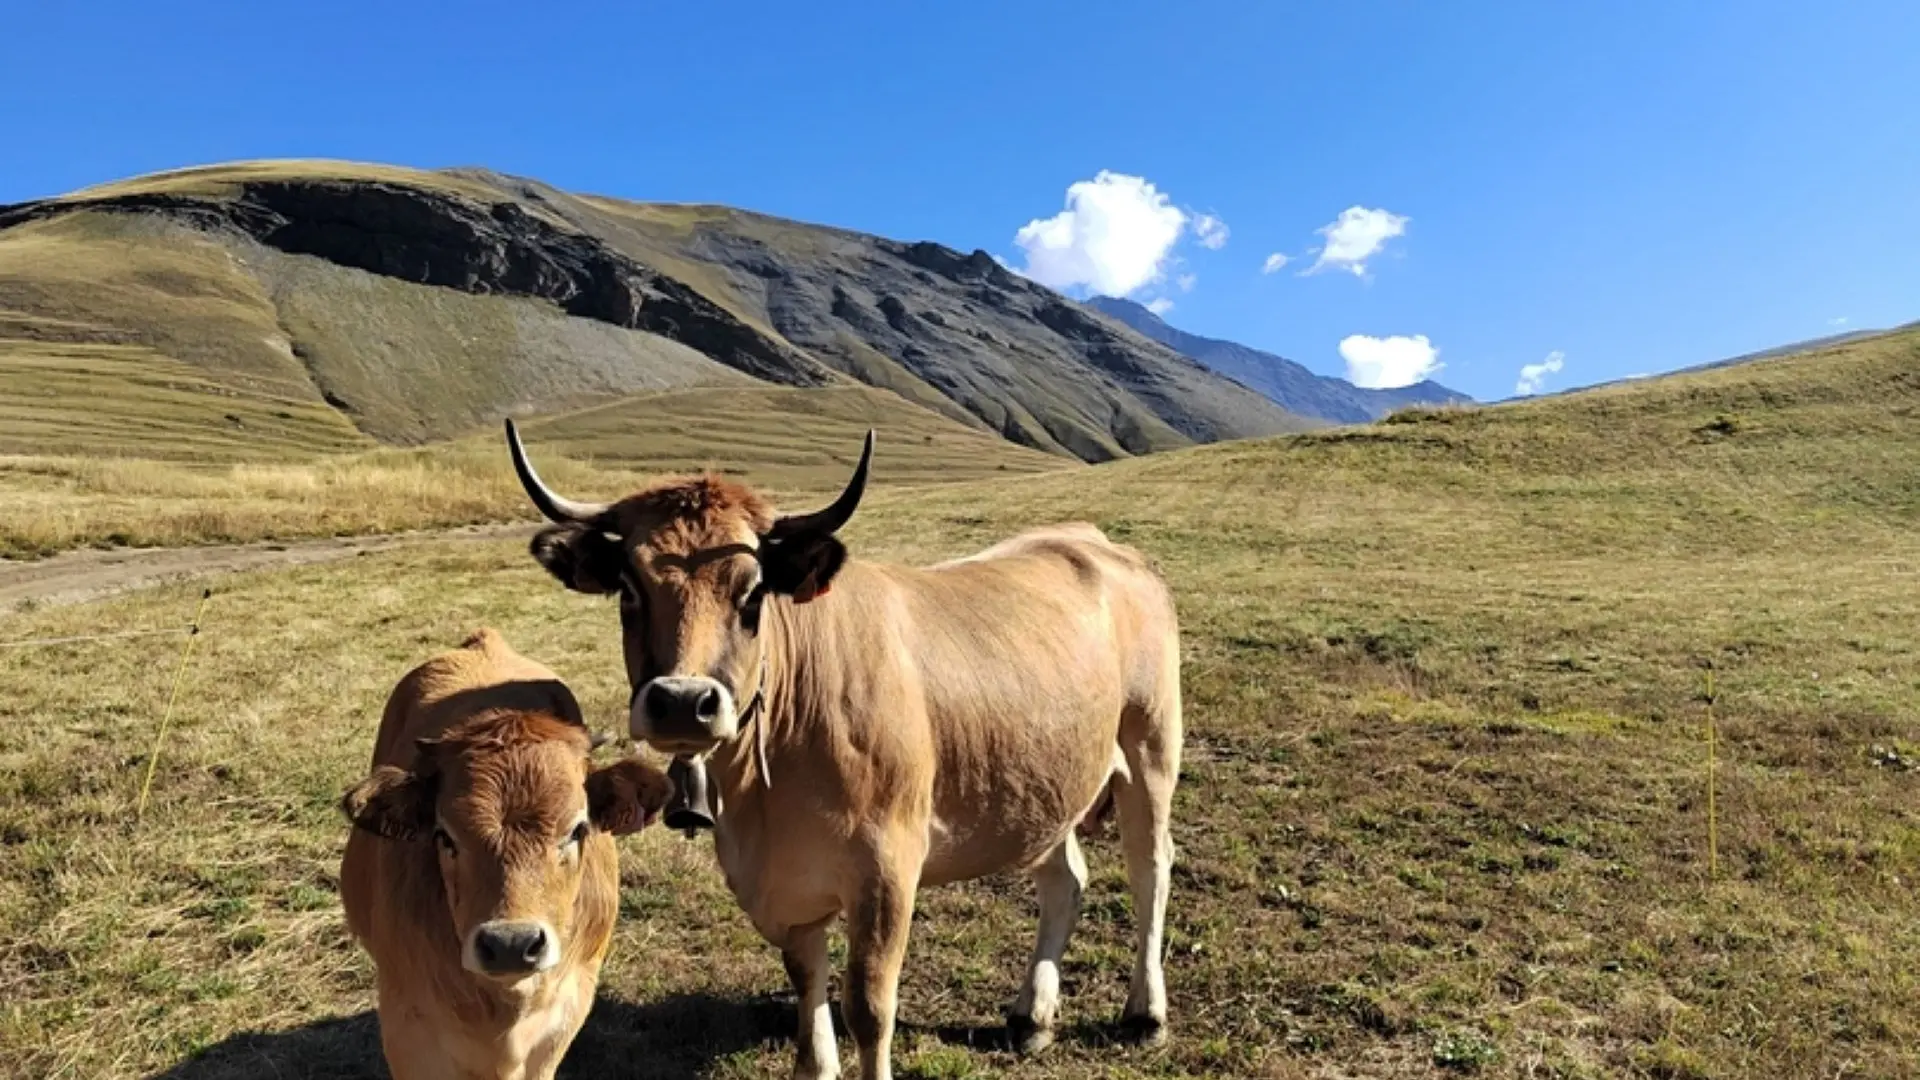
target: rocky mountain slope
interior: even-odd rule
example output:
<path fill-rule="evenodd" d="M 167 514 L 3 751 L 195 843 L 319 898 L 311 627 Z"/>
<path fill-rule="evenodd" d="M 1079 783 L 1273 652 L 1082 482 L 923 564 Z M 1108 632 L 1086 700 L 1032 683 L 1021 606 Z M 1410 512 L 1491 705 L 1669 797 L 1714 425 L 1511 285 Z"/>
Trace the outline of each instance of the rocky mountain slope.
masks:
<path fill-rule="evenodd" d="M 1088 305 L 1158 342 L 1264 394 L 1292 413 L 1336 423 L 1360 423 L 1378 419 L 1403 406 L 1472 402 L 1472 398 L 1430 380 L 1395 389 L 1365 389 L 1334 377 L 1318 375 L 1288 358 L 1229 341 L 1204 337 L 1178 330 L 1138 303 L 1121 298 L 1095 297 Z"/>
<path fill-rule="evenodd" d="M 566 193 L 537 182 L 473 170 L 430 172 L 328 162 L 260 162 L 159 174 L 0 210 L 0 356 L 9 340 L 42 349 L 83 346 L 139 350 L 240 390 L 335 409 L 363 436 L 393 444 L 452 438 L 512 411 L 550 412 L 673 387 L 773 384 L 799 388 L 865 383 L 1029 447 L 1094 460 L 1312 426 L 1247 387 L 999 266 L 983 251 L 965 255 L 933 243 L 905 243 L 716 207 L 647 205 Z"/>

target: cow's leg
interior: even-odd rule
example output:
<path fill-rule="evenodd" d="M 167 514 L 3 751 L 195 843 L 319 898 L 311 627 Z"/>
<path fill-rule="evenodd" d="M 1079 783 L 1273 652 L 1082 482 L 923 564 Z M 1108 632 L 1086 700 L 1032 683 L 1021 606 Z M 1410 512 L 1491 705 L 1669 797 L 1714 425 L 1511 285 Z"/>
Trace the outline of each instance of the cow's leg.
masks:
<path fill-rule="evenodd" d="M 1038 936 L 1028 979 L 1009 1015 L 1009 1032 L 1021 1053 L 1036 1053 L 1051 1044 L 1058 1009 L 1060 988 L 1060 962 L 1079 916 L 1087 874 L 1086 863 L 1074 834 L 1070 830 L 1060 843 L 1030 874 L 1038 887 L 1040 912 Z"/>
<path fill-rule="evenodd" d="M 829 1080 L 839 1075 L 839 1059 L 829 1004 L 828 931 L 830 918 L 788 932 L 782 951 L 785 968 L 799 999 L 799 1021 L 796 1039 L 797 1053 L 793 1076 L 798 1080 Z"/>
<path fill-rule="evenodd" d="M 1144 1043 L 1158 1043 L 1166 1037 L 1167 1001 L 1163 964 L 1164 932 L 1174 854 L 1170 831 L 1171 806 L 1179 769 L 1182 726 L 1175 654 L 1172 681 L 1155 707 L 1129 711 L 1122 724 L 1123 751 L 1128 759 L 1130 777 L 1117 788 L 1119 823 L 1136 920 L 1136 961 L 1122 1022 Z"/>
<path fill-rule="evenodd" d="M 859 1049 L 863 1080 L 892 1080 L 890 1059 L 897 998 L 897 987 L 907 945 L 918 878 L 924 858 L 924 848 L 902 840 L 875 853 L 876 857 L 849 908 L 848 927 L 849 966 L 842 1000 L 847 1023 Z"/>

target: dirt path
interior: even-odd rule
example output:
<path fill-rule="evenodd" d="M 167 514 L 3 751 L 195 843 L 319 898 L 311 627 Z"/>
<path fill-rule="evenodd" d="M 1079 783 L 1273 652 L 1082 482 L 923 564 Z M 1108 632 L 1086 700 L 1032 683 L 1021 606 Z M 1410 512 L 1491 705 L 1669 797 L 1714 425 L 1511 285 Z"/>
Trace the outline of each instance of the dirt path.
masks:
<path fill-rule="evenodd" d="M 26 604 L 72 604 L 172 581 L 192 579 L 270 567 L 303 565 L 421 543 L 452 540 L 485 540 L 532 534 L 534 525 L 512 524 L 360 537 L 329 538 L 272 543 L 174 548 L 139 548 L 71 551 L 33 562 L 0 561 L 0 611 L 12 610 Z"/>

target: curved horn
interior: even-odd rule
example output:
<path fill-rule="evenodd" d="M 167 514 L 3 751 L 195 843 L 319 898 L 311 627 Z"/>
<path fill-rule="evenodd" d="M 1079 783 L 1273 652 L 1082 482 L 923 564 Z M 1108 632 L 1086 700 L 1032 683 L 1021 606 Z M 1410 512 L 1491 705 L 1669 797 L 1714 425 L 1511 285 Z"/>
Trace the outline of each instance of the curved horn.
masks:
<path fill-rule="evenodd" d="M 784 517 L 774 523 L 768 534 L 769 539 L 777 541 L 803 533 L 833 534 L 851 519 L 863 496 L 869 473 L 875 442 L 875 433 L 871 428 L 865 438 L 862 454 L 846 487 L 840 495 L 830 506 L 815 512 Z"/>
<path fill-rule="evenodd" d="M 536 507 L 550 520 L 559 524 L 598 525 L 604 520 L 610 508 L 609 504 L 577 502 L 555 494 L 543 482 L 533 468 L 519 437 L 513 419 L 505 420 L 506 434 L 513 465 L 524 488 Z"/>

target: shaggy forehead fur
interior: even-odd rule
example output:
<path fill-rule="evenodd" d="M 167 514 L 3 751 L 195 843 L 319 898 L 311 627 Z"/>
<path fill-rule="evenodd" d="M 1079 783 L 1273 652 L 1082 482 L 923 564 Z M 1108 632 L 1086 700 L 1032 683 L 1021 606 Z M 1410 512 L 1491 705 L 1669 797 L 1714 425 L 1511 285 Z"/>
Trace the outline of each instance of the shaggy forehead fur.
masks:
<path fill-rule="evenodd" d="M 548 835 L 570 826 L 585 802 L 567 797 L 570 792 L 583 787 L 591 740 L 586 730 L 551 714 L 515 712 L 481 716 L 456 726 L 430 744 L 429 759 L 448 782 L 447 805 L 450 816 L 478 835 L 504 837 L 510 834 Z"/>
<path fill-rule="evenodd" d="M 621 535 L 631 541 L 643 540 L 657 549 L 685 552 L 720 543 L 737 541 L 741 529 L 759 535 L 771 527 L 774 517 L 771 505 L 762 495 L 743 485 L 717 476 L 702 476 L 665 481 L 627 497 L 614 506 L 613 513 Z"/>

